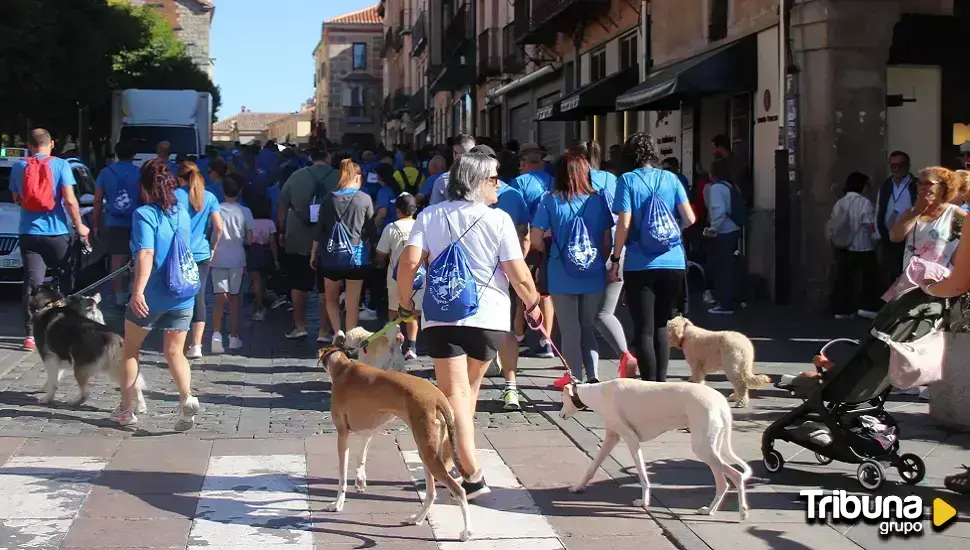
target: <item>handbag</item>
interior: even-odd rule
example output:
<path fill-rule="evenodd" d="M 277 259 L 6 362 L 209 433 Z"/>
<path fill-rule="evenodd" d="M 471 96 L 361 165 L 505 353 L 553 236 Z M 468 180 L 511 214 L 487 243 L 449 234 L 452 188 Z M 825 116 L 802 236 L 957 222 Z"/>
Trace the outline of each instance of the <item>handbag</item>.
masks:
<path fill-rule="evenodd" d="M 871 334 L 890 348 L 889 377 L 894 386 L 901 389 L 907 389 L 926 385 L 942 380 L 942 371 L 946 346 L 945 341 L 945 333 L 936 326 L 929 333 L 912 342 L 904 343 L 893 341 L 890 336 L 873 328 Z"/>

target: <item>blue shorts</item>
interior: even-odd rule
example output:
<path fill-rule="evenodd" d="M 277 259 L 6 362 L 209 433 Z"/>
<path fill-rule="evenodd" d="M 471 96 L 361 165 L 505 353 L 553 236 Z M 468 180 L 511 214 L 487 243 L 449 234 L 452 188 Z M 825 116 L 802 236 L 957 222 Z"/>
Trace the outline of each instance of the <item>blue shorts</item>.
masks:
<path fill-rule="evenodd" d="M 192 307 L 180 310 L 172 310 L 160 312 L 151 311 L 147 317 L 139 319 L 130 306 L 126 310 L 125 319 L 144 329 L 149 330 L 158 329 L 166 331 L 187 331 L 190 329 L 194 310 Z"/>

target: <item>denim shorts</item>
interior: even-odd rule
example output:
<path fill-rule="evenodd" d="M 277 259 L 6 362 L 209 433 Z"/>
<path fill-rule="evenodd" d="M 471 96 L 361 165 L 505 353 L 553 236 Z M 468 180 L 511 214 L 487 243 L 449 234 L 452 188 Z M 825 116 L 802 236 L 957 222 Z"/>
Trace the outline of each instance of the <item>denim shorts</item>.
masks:
<path fill-rule="evenodd" d="M 139 319 L 130 306 L 126 310 L 125 319 L 144 329 L 149 330 L 159 329 L 165 331 L 189 331 L 193 317 L 194 308 L 191 307 L 186 309 L 165 311 L 161 312 L 151 311 L 147 317 Z"/>

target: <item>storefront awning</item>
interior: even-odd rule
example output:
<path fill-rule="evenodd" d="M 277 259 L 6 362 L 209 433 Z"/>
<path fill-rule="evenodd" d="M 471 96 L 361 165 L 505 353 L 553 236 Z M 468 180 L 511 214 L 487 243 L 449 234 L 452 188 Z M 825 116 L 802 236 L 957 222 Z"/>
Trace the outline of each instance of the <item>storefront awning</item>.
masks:
<path fill-rule="evenodd" d="M 757 42 L 749 37 L 665 67 L 648 76 L 644 82 L 618 96 L 615 103 L 616 110 L 678 110 L 684 97 L 718 94 L 741 93 L 757 89 Z"/>
<path fill-rule="evenodd" d="M 602 115 L 615 111 L 617 96 L 635 86 L 639 80 L 639 66 L 634 65 L 595 82 L 590 83 L 574 91 L 552 106 L 544 108 L 549 112 L 537 111 L 536 121 L 569 121 L 584 120 L 590 116 Z"/>

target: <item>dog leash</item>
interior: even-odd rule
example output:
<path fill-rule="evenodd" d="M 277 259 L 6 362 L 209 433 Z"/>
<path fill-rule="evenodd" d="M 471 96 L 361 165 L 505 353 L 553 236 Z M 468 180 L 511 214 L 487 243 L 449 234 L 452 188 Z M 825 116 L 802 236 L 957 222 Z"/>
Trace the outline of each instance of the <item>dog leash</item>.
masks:
<path fill-rule="evenodd" d="M 538 319 L 534 321 L 527 313 L 525 317 L 527 325 L 531 330 L 539 332 L 549 343 L 551 348 L 562 364 L 570 380 L 569 385 L 573 385 L 573 391 L 569 394 L 573 405 L 580 411 L 587 411 L 591 410 L 581 401 L 575 388 L 581 383 L 572 373 L 565 358 L 553 341 L 552 337 L 545 328 L 543 324 L 544 319 L 541 310 L 540 310 Z M 539 306 L 537 303 L 529 311 Z"/>
<path fill-rule="evenodd" d="M 134 265 L 133 260 L 127 263 L 126 265 L 112 273 L 90 285 L 79 291 L 69 295 L 65 298 L 72 298 L 83 295 L 92 290 L 97 288 L 103 284 L 116 278 L 125 272 L 134 269 Z"/>

